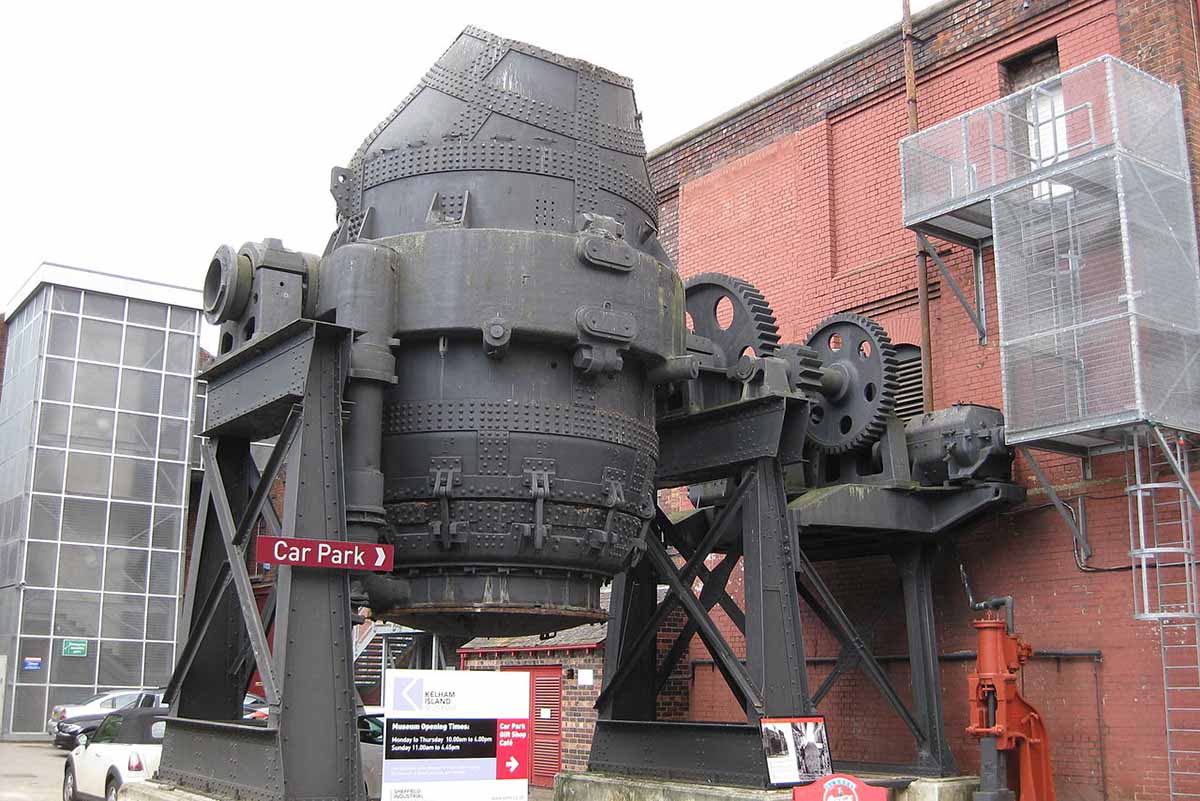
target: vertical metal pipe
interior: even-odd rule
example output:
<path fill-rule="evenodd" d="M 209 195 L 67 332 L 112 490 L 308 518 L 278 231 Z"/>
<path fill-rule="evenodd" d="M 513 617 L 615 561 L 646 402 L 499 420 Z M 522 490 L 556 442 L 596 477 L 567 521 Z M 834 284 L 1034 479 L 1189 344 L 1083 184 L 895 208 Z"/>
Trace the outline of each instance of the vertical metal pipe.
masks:
<path fill-rule="evenodd" d="M 919 309 L 921 328 L 921 364 L 924 413 L 933 412 L 933 391 L 931 361 L 931 345 L 927 257 L 918 238 L 917 243 L 917 274 Z M 919 127 L 911 13 L 909 0 L 902 0 L 902 21 L 901 26 L 908 134 L 916 133 Z"/>
<path fill-rule="evenodd" d="M 397 254 L 389 248 L 366 243 L 350 243 L 330 253 L 324 272 L 335 280 L 336 322 L 354 330 L 356 335 L 351 347 L 349 376 L 343 393 L 349 412 L 343 427 L 346 540 L 369 544 L 377 543 L 386 520 L 383 504 L 382 439 L 384 389 L 395 380 L 395 360 L 390 349 L 390 338 L 394 330 L 396 279 L 399 262 Z M 352 574 L 351 594 L 354 605 L 366 603 L 364 584 L 368 574 Z"/>
<path fill-rule="evenodd" d="M 929 309 L 928 258 L 918 238 L 917 269 L 919 314 L 921 326 L 921 341 L 920 345 L 922 381 L 923 409 L 925 413 L 933 412 L 934 407 L 931 362 L 931 333 Z"/>
<path fill-rule="evenodd" d="M 902 0 L 902 22 L 901 26 L 908 122 L 908 134 L 915 133 L 918 129 L 918 120 L 914 57 L 912 42 L 913 37 L 912 32 L 911 13 L 909 0 Z"/>

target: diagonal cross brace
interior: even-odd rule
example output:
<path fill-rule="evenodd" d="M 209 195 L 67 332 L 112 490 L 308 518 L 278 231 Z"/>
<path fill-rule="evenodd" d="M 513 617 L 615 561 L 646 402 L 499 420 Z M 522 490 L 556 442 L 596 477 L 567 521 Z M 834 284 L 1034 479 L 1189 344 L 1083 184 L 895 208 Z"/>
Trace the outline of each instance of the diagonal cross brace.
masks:
<path fill-rule="evenodd" d="M 1036 479 L 1047 495 L 1072 534 L 1074 540 L 1080 556 L 1085 560 L 1091 556 L 1092 552 L 1086 530 L 1077 522 L 1073 513 L 1061 499 L 1028 447 L 1024 445 L 1018 445 L 1017 448 L 1027 461 Z"/>
<path fill-rule="evenodd" d="M 928 739 L 928 735 L 904 703 L 882 667 L 861 637 L 825 582 L 819 575 L 803 550 L 797 549 L 797 569 L 811 584 L 814 592 L 810 594 L 800 581 L 796 582 L 798 589 L 818 617 L 842 643 L 844 647 L 851 648 L 861 662 L 864 670 L 919 743 L 924 744 Z"/>
<path fill-rule="evenodd" d="M 655 537 L 648 537 L 646 544 L 646 553 L 660 574 L 674 592 L 677 599 L 692 620 L 697 623 L 699 635 L 712 655 L 726 682 L 745 707 L 749 705 L 762 712 L 764 701 L 760 689 L 756 686 L 745 665 L 741 662 L 695 596 L 683 582 L 674 567 L 662 543 Z"/>
<path fill-rule="evenodd" d="M 606 707 L 610 699 L 625 683 L 635 670 L 639 659 L 657 639 L 657 632 L 678 601 L 673 591 L 668 591 L 667 595 L 656 608 L 654 613 L 645 624 L 627 652 L 620 655 L 618 668 L 597 697 L 595 708 L 602 709 Z M 682 586 L 689 586 L 703 566 L 704 560 L 724 535 L 744 501 L 754 478 L 754 470 L 749 470 L 735 491 L 733 498 L 718 514 L 711 528 L 686 563 L 680 575 Z M 656 522 L 663 531 L 671 531 L 673 526 L 660 509 L 656 514 Z M 646 537 L 647 543 L 653 538 L 649 533 Z M 672 563 L 669 571 L 674 573 L 675 569 Z"/>
<path fill-rule="evenodd" d="M 202 463 L 205 474 L 212 477 L 210 496 L 224 543 L 230 576 L 236 590 L 243 619 L 254 653 L 255 659 L 268 703 L 274 708 L 280 704 L 278 685 L 265 632 L 245 565 L 240 542 L 236 539 L 242 528 L 235 523 L 215 453 L 215 447 L 211 441 L 205 441 L 202 445 Z M 249 526 L 244 515 L 243 522 L 248 530 Z"/>
<path fill-rule="evenodd" d="M 1200 499 L 1191 484 L 1190 478 L 1179 463 L 1158 426 L 1151 426 L 1151 429 L 1164 456 L 1183 489 L 1185 490 L 1195 512 L 1200 512 Z"/>
<path fill-rule="evenodd" d="M 724 588 L 728 580 L 723 580 L 719 583 L 723 590 L 716 593 L 716 602 L 722 608 L 738 630 L 744 635 L 746 630 L 746 622 L 745 613 L 737 604 Z M 714 579 L 715 571 L 709 571 L 703 564 L 697 575 L 705 587 Z M 734 562 L 742 556 L 740 549 L 734 557 Z"/>
<path fill-rule="evenodd" d="M 798 575 L 803 574 L 813 586 L 811 593 L 798 579 L 797 588 L 816 615 L 841 643 L 843 647 L 851 649 L 862 665 L 863 669 L 910 731 L 919 744 L 924 744 L 928 738 L 926 733 L 901 698 L 885 672 L 823 580 L 803 552 L 798 550 Z"/>
<path fill-rule="evenodd" d="M 812 699 L 815 706 L 819 705 L 821 700 L 828 694 L 839 677 L 859 664 L 860 660 L 854 648 L 848 643 L 843 643 L 838 657 L 834 666 L 813 695 Z M 875 630 L 887 612 L 895 603 L 895 597 L 883 597 L 875 609 L 871 612 L 864 625 L 858 628 L 863 634 L 864 645 L 869 648 Z M 806 587 L 799 590 L 803 596 L 808 592 Z"/>
<path fill-rule="evenodd" d="M 700 597 L 701 606 L 707 611 L 728 597 L 725 587 L 734 567 L 742 554 L 730 551 L 713 571 L 701 571 L 706 574 L 702 576 L 703 586 Z M 677 636 L 659 669 L 656 684 L 657 692 L 661 692 L 678 662 L 690 644 L 698 629 L 696 622 L 689 618 L 684 628 Z M 745 625 L 743 613 L 739 618 L 730 617 L 743 633 Z"/>
<path fill-rule="evenodd" d="M 274 508 L 268 501 L 269 492 L 298 433 L 301 420 L 300 407 L 293 407 L 286 420 L 262 474 L 257 476 L 255 490 L 235 531 L 234 553 L 230 554 L 228 542 L 226 548 L 227 556 L 201 604 L 200 611 L 181 651 L 177 665 L 163 697 L 166 703 L 172 703 L 198 652 L 219 605 L 234 578 L 231 564 L 236 563 L 249 584 L 243 558 L 246 539 L 255 520 L 261 515 L 274 536 L 279 536 L 281 526 Z M 208 512 L 213 501 L 212 484 L 221 482 L 220 471 L 216 468 L 215 449 L 210 439 L 202 444 L 202 461 L 207 473 L 202 486 L 196 530 L 203 536 Z M 265 608 L 261 621 L 251 593 L 251 607 L 259 630 L 263 632 L 262 643 L 266 641 L 265 630 L 270 624 L 269 610 Z M 260 668 L 269 703 L 277 703 L 279 697 L 273 702 L 267 689 L 267 671 L 261 669 L 264 664 L 270 669 L 270 659 L 259 660 L 252 633 L 251 645 Z M 228 519 L 232 521 L 224 485 L 220 484 Z M 252 475 L 258 473 L 252 459 L 249 466 Z M 218 512 L 218 520 L 224 533 L 225 525 Z M 246 611 L 239 592 L 239 605 Z M 213 472 L 207 472 L 209 463 L 213 464 Z M 254 627 L 246 626 L 252 632 Z"/>
<path fill-rule="evenodd" d="M 918 232 L 917 236 L 921 249 L 930 257 L 976 329 L 981 342 L 986 341 L 986 327 L 976 310 L 972 308 L 970 301 L 937 252 L 924 234 Z M 976 273 L 976 281 L 979 282 L 981 278 L 981 269 Z"/>

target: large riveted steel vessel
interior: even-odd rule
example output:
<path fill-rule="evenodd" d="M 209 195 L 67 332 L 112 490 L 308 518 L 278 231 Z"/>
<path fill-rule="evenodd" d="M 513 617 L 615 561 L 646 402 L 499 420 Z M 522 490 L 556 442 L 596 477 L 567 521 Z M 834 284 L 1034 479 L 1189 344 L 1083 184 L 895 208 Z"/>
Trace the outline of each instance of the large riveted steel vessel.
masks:
<path fill-rule="evenodd" d="M 395 573 L 358 576 L 355 589 L 378 615 L 438 632 L 468 634 L 547 632 L 601 617 L 600 585 L 620 569 L 653 515 L 657 449 L 653 384 L 686 373 L 683 286 L 656 239 L 656 209 L 631 81 L 596 67 L 468 27 L 411 93 L 366 139 L 347 166 L 331 173 L 339 225 L 322 258 L 286 250 L 274 240 L 217 251 L 205 285 L 209 319 L 222 324 L 222 353 L 240 348 L 299 315 L 355 328 L 344 437 L 348 539 L 396 545 Z"/>

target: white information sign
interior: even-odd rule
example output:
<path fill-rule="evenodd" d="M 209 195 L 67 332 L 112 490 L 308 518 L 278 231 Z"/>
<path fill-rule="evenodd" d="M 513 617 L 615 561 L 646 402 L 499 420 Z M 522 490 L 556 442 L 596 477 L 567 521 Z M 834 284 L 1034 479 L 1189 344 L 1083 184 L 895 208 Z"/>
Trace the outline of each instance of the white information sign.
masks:
<path fill-rule="evenodd" d="M 385 739 L 383 757 L 381 801 L 527 801 L 530 750 L 529 679 L 525 672 L 386 670 L 384 690 Z"/>

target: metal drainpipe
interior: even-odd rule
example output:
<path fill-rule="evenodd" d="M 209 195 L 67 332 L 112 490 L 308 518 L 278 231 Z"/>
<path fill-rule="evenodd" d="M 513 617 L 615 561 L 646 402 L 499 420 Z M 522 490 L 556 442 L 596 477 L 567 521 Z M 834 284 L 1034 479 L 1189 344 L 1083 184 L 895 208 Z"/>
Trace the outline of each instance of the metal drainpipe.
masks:
<path fill-rule="evenodd" d="M 917 243 L 917 273 L 919 312 L 921 327 L 921 344 L 920 351 L 922 378 L 923 412 L 933 412 L 933 391 L 931 361 L 931 344 L 927 258 L 918 238 Z M 916 133 L 919 127 L 918 120 L 913 37 L 910 4 L 909 0 L 902 0 L 902 22 L 901 26 L 908 130 L 909 134 Z"/>

